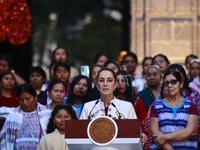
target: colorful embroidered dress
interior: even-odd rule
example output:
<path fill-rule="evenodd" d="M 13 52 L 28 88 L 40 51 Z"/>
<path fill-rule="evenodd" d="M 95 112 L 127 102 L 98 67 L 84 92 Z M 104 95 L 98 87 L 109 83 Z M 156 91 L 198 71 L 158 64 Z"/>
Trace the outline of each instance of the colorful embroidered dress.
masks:
<path fill-rule="evenodd" d="M 146 117 L 145 117 L 142 122 L 142 126 L 143 134 L 144 132 L 147 136 L 147 141 L 144 146 L 144 148 L 145 150 L 149 150 L 149 149 L 152 139 L 151 135 L 149 133 L 149 129 L 150 113 L 150 108 L 152 107 L 150 107 L 153 102 L 157 100 L 160 100 L 161 98 L 160 91 L 155 97 L 149 88 L 148 87 L 142 91 L 138 93 L 138 96 L 141 97 L 145 104 L 146 105 L 147 113 Z"/>
<path fill-rule="evenodd" d="M 20 129 L 18 133 L 17 131 L 16 139 L 16 143 L 15 145 L 16 149 L 23 150 L 33 150 L 37 148 L 37 144 L 39 143 L 39 139 L 41 139 L 42 134 L 42 130 L 40 124 L 38 115 L 37 111 L 33 111 L 35 112 L 25 113 L 27 112 L 22 112 L 23 116 L 23 120 L 22 122 L 21 131 Z"/>
<path fill-rule="evenodd" d="M 49 120 L 50 114 L 51 116 L 51 111 L 49 110 L 44 106 L 38 103 L 37 104 L 37 110 L 31 113 L 25 113 L 21 110 L 20 106 L 13 111 L 13 112 L 9 114 L 3 127 L 0 133 L 0 149 L 3 150 L 14 150 L 18 149 L 23 150 L 23 149 L 30 150 L 28 149 L 33 150 L 37 148 L 37 145 L 33 146 L 34 143 L 38 144 L 41 137 L 45 135 L 46 133 L 47 124 Z M 32 118 L 27 118 L 29 117 L 34 117 Z M 24 145 L 19 145 L 21 144 L 26 144 Z M 39 124 L 38 125 L 38 126 L 35 125 Z M 24 120 L 27 119 L 29 120 Z"/>
<path fill-rule="evenodd" d="M 167 104 L 164 100 L 164 99 L 156 101 L 152 104 L 151 111 L 151 117 L 155 117 L 158 118 L 158 122 L 159 126 L 161 132 L 165 134 L 175 132 L 180 130 L 186 127 L 187 125 L 189 115 L 197 115 L 198 117 L 198 112 L 197 107 L 194 103 L 188 100 L 184 99 L 184 100 L 180 106 L 176 107 L 172 107 L 168 105 Z M 195 136 L 194 136 L 189 139 L 184 141 L 176 142 L 171 142 L 172 145 L 175 150 L 198 150 L 197 142 L 195 138 Z M 153 141 L 150 147 L 151 150 L 158 150 L 160 149 Z"/>
<path fill-rule="evenodd" d="M 200 144 L 200 95 L 195 89 L 191 88 L 192 91 L 189 95 L 187 90 L 186 89 L 183 93 L 185 98 L 186 96 L 187 98 L 187 99 L 195 103 L 196 105 L 197 103 L 198 110 L 199 114 L 198 112 L 199 125 L 197 133 L 197 139 Z"/>
<path fill-rule="evenodd" d="M 198 134 L 197 137 L 198 141 L 200 141 L 200 132 L 199 134 L 200 130 L 200 96 L 198 92 L 191 88 L 191 94 L 188 90 L 184 90 L 183 93 L 184 98 L 188 99 L 188 100 L 193 102 L 197 104 L 198 106 L 199 116 L 198 114 L 199 122 L 199 132 L 196 134 Z M 148 111 L 147 116 L 143 122 L 142 121 L 143 128 L 143 132 L 147 134 L 148 139 L 146 143 L 145 144 L 144 148 L 145 150 L 149 150 L 150 148 L 149 149 L 152 139 L 153 138 L 149 135 L 148 130 L 149 132 L 149 120 L 150 118 L 151 106 Z M 160 100 L 161 98 L 160 96 L 156 98 L 156 100 Z"/>

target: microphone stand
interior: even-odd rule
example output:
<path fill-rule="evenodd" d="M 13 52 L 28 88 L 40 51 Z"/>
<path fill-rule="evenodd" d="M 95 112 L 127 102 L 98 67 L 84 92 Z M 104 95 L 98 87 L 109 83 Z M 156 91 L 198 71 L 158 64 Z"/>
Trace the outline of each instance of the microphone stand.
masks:
<path fill-rule="evenodd" d="M 118 119 L 121 119 L 120 113 L 118 109 L 114 103 L 111 103 L 112 106 L 115 107 L 117 111 L 119 116 L 118 115 Z"/>
<path fill-rule="evenodd" d="M 99 101 L 98 99 L 95 103 L 88 116 L 88 120 L 90 120 L 90 116 L 93 110 L 98 103 Z"/>

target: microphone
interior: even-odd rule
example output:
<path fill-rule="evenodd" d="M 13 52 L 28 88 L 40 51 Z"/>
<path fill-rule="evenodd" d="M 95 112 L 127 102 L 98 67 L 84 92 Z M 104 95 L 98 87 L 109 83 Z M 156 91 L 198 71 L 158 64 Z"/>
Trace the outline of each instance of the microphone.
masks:
<path fill-rule="evenodd" d="M 118 119 L 121 119 L 120 113 L 115 104 L 113 103 L 110 104 L 114 107 L 115 107 L 117 111 L 119 116 L 118 115 Z"/>
<path fill-rule="evenodd" d="M 88 116 L 88 120 L 90 120 L 90 116 L 93 110 L 98 103 L 99 101 L 98 99 L 95 103 Z"/>

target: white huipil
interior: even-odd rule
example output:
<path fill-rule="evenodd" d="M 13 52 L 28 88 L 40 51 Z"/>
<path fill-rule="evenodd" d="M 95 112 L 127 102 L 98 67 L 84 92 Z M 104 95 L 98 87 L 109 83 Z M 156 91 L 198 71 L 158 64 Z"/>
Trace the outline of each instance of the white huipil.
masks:
<path fill-rule="evenodd" d="M 107 112 L 107 116 L 116 119 L 137 119 L 137 118 L 133 105 L 129 102 L 121 100 L 114 98 L 115 99 L 111 100 L 110 104 L 108 107 Z M 104 102 L 100 101 L 102 100 L 100 98 L 99 101 L 95 106 L 95 103 L 99 100 L 95 100 L 90 102 L 85 103 L 85 104 L 82 111 L 81 115 L 79 119 L 92 119 L 101 116 L 106 116 L 106 110 L 104 106 Z"/>

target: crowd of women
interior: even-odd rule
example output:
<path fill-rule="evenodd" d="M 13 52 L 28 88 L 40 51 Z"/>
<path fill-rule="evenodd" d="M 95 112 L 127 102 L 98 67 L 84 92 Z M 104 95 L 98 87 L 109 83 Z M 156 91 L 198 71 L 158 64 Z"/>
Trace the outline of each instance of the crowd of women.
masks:
<path fill-rule="evenodd" d="M 12 57 L 8 54 L 4 54 L 0 56 L 0 117 L 7 118 L 0 132 L 0 149 L 5 150 L 13 150 L 17 149 L 24 150 L 44 150 L 55 149 L 64 150 L 69 149 L 64 139 L 65 129 L 65 121 L 72 119 L 93 119 L 102 116 L 108 116 L 114 119 L 140 119 L 142 131 L 142 142 L 145 150 L 151 149 L 156 150 L 162 149 L 167 150 L 188 150 L 186 149 L 195 150 L 199 149 L 198 144 L 200 136 L 200 62 L 197 56 L 192 54 L 187 56 L 185 60 L 185 68 L 179 64 L 171 64 L 167 56 L 160 54 L 153 57 L 145 57 L 142 62 L 142 73 L 137 70 L 138 60 L 136 54 L 127 51 L 120 62 L 113 60 L 105 53 L 97 53 L 94 59 L 94 65 L 90 67 L 90 73 L 89 77 L 81 74 L 73 67 L 69 65 L 67 52 L 63 47 L 59 47 L 54 50 L 52 57 L 52 62 L 49 67 L 48 74 L 41 66 L 35 66 L 31 67 L 27 74 L 28 78 L 27 82 L 16 73 L 12 66 Z"/>

